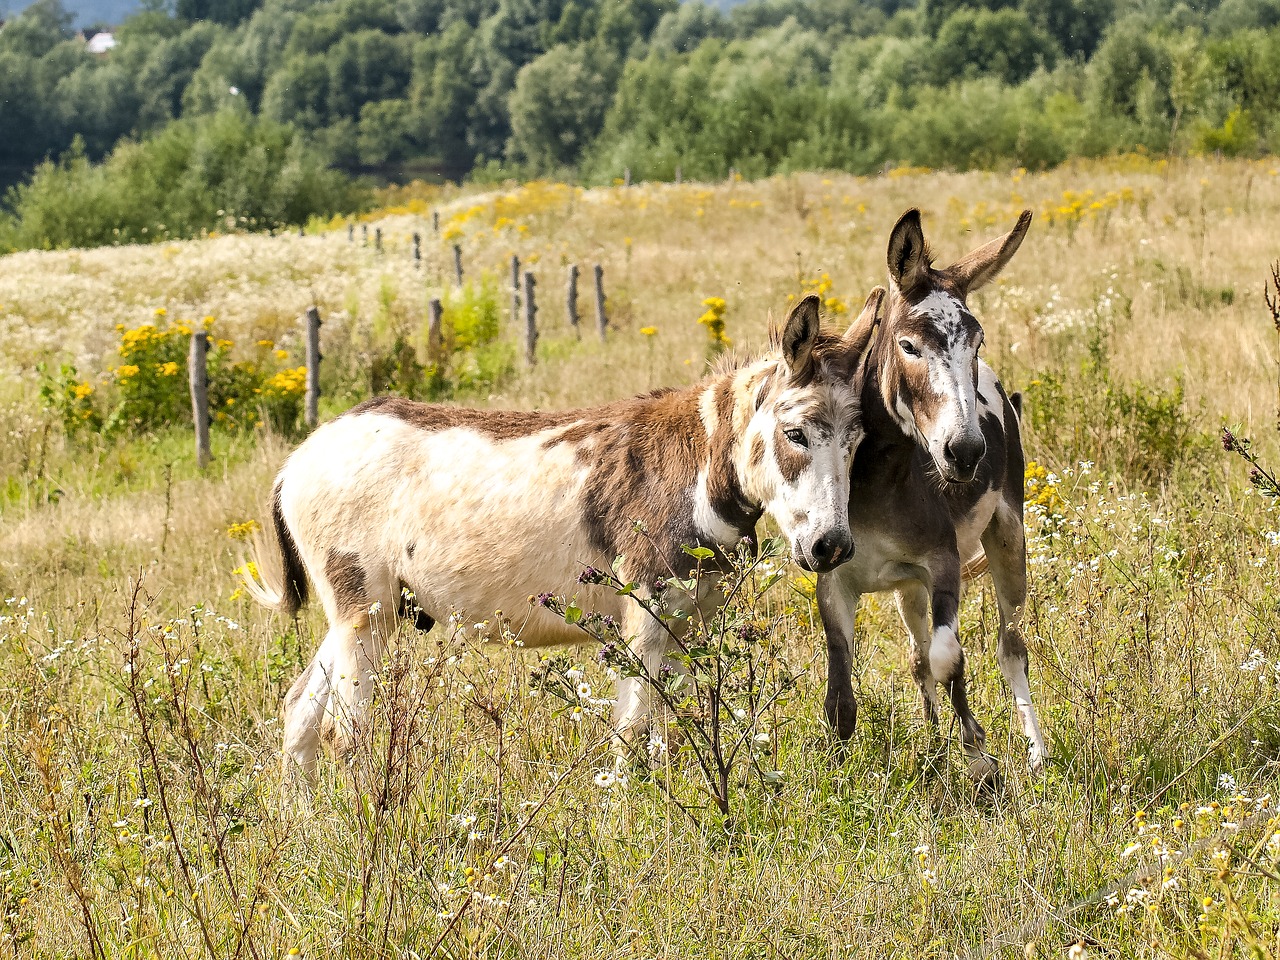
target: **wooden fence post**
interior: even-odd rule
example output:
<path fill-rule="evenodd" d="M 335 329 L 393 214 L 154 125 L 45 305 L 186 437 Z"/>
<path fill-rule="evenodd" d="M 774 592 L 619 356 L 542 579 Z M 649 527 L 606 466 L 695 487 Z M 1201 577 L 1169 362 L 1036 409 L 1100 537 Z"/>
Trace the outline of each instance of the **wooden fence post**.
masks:
<path fill-rule="evenodd" d="M 375 248 L 378 253 L 382 253 L 382 231 L 380 227 L 375 228 Z"/>
<path fill-rule="evenodd" d="M 432 210 L 432 222 L 433 232 L 438 235 L 439 233 L 439 215 L 438 211 Z"/>
<path fill-rule="evenodd" d="M 189 358 L 189 380 L 192 399 L 197 465 L 202 471 L 208 464 L 211 457 L 207 356 L 208 352 L 208 334 L 202 330 L 191 334 Z"/>
<path fill-rule="evenodd" d="M 420 268 L 421 264 L 421 236 L 419 232 L 414 232 L 413 237 L 413 257 L 415 269 Z"/>
<path fill-rule="evenodd" d="M 348 241 L 352 243 L 354 242 L 354 232 L 355 228 L 354 224 L 348 224 Z"/>
<path fill-rule="evenodd" d="M 597 263 L 594 267 L 594 275 L 597 323 L 600 337 L 603 342 L 606 338 L 607 321 L 606 308 L 606 301 L 603 283 L 603 266 Z"/>
<path fill-rule="evenodd" d="M 536 345 L 538 334 L 536 326 L 535 278 L 532 272 L 526 271 L 523 276 L 525 324 L 525 351 L 526 363 L 532 367 L 536 362 Z"/>
<path fill-rule="evenodd" d="M 456 284 L 460 289 L 463 285 L 463 275 L 462 252 L 459 244 L 454 244 L 453 249 L 454 269 Z"/>
<path fill-rule="evenodd" d="M 428 352 L 428 356 L 434 363 L 439 363 L 443 356 L 442 301 L 438 298 L 432 298 L 429 303 Z"/>
<path fill-rule="evenodd" d="M 631 187 L 631 171 L 629 166 L 624 168 L 624 187 Z"/>
<path fill-rule="evenodd" d="M 305 237 L 305 227 L 301 224 L 298 229 L 298 237 Z"/>
<path fill-rule="evenodd" d="M 675 181 L 676 185 L 682 185 L 682 166 L 677 165 L 675 172 Z"/>
<path fill-rule="evenodd" d="M 368 224 L 361 224 L 362 245 L 368 247 Z"/>
<path fill-rule="evenodd" d="M 521 273 L 518 255 L 512 254 L 510 262 L 511 282 L 511 318 L 513 326 L 518 323 L 520 315 L 521 291 Z"/>
<path fill-rule="evenodd" d="M 321 358 L 320 347 L 320 329 L 321 321 L 318 308 L 313 306 L 306 311 L 306 386 L 304 419 L 308 428 L 314 428 L 318 421 L 318 405 L 320 390 L 319 371 Z"/>
<path fill-rule="evenodd" d="M 569 264 L 566 292 L 566 298 L 567 318 L 570 325 L 574 330 L 576 335 L 580 338 L 579 319 L 577 303 L 578 291 L 578 277 L 579 269 L 577 264 Z"/>

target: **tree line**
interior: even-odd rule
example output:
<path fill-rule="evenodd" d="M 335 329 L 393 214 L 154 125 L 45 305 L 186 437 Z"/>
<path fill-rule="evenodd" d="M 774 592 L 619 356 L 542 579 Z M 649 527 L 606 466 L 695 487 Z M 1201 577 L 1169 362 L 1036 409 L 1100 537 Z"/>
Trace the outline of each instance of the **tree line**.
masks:
<path fill-rule="evenodd" d="M 40 0 L 0 29 L 0 166 L 17 180 L 71 151 L 62 171 L 131 150 L 135 159 L 172 124 L 181 123 L 188 139 L 224 138 L 281 143 L 312 188 L 326 165 L 342 170 L 429 171 L 452 178 L 551 175 L 606 182 L 628 168 L 638 178 L 723 177 L 732 168 L 750 177 L 804 167 L 870 172 L 888 165 L 1045 167 L 1069 158 L 1136 149 L 1260 154 L 1280 148 L 1280 0 L 749 0 L 727 11 L 697 0 L 173 0 L 155 0 L 119 28 L 117 47 L 104 56 L 89 55 L 58 0 Z M 18 218 L 48 167 L 6 200 Z M 355 203 L 352 193 L 326 181 L 319 207 Z M 297 217 L 299 203 L 280 197 L 261 206 Z M 258 143 L 258 175 L 269 171 L 273 151 Z"/>

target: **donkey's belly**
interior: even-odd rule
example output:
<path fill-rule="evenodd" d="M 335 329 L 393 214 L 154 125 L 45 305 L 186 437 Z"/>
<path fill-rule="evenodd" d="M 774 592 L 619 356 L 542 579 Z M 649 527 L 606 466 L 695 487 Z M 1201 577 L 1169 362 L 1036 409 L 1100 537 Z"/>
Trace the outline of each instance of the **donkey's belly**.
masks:
<path fill-rule="evenodd" d="M 607 569 L 612 561 L 593 546 L 584 518 L 581 493 L 585 473 L 571 445 L 546 445 L 540 434 L 502 442 L 471 435 L 443 433 L 419 442 L 419 454 L 404 467 L 412 482 L 401 480 L 388 504 L 388 515 L 379 546 L 399 581 L 414 591 L 416 602 L 439 623 L 457 614 L 468 624 L 504 620 L 527 646 L 585 640 L 584 633 L 537 603 L 536 597 L 547 594 L 567 600 L 576 598 L 581 609 L 619 616 L 621 603 L 613 592 L 577 582 L 588 565 Z"/>

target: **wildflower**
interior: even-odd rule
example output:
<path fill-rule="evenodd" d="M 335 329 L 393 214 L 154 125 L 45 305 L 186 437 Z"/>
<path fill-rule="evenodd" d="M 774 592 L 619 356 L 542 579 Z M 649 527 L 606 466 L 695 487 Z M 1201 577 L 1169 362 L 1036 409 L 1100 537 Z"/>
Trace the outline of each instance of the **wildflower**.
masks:
<path fill-rule="evenodd" d="M 255 520 L 252 519 L 242 522 L 233 523 L 228 527 L 226 532 L 228 537 L 233 540 L 242 541 L 247 541 L 258 528 L 258 524 Z"/>
<path fill-rule="evenodd" d="M 592 566 L 587 566 L 578 577 L 576 581 L 580 584 L 592 584 L 602 582 L 605 575 L 599 570 Z"/>
<path fill-rule="evenodd" d="M 647 326 L 640 328 L 639 333 L 647 337 L 653 337 L 657 332 L 657 328 L 654 326 Z"/>
<path fill-rule="evenodd" d="M 594 783 L 596 787 L 607 790 L 611 788 L 615 785 L 617 778 L 613 772 L 608 770 L 599 770 L 594 777 Z"/>
<path fill-rule="evenodd" d="M 576 689 L 577 696 L 581 699 L 587 699 L 591 697 L 592 689 L 589 684 L 585 682 L 580 682 Z"/>

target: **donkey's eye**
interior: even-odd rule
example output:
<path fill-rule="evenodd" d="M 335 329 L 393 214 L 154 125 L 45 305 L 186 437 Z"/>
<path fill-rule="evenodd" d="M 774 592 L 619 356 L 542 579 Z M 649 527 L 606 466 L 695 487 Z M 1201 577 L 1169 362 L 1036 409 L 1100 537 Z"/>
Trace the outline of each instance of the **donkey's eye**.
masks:
<path fill-rule="evenodd" d="M 921 355 L 919 351 L 911 341 L 906 339 L 902 339 L 898 341 L 900 347 L 908 356 L 915 357 L 920 357 Z"/>
<path fill-rule="evenodd" d="M 784 431 L 784 435 L 789 441 L 798 446 L 807 448 L 809 444 L 806 436 L 802 430 L 796 429 L 789 429 Z"/>

